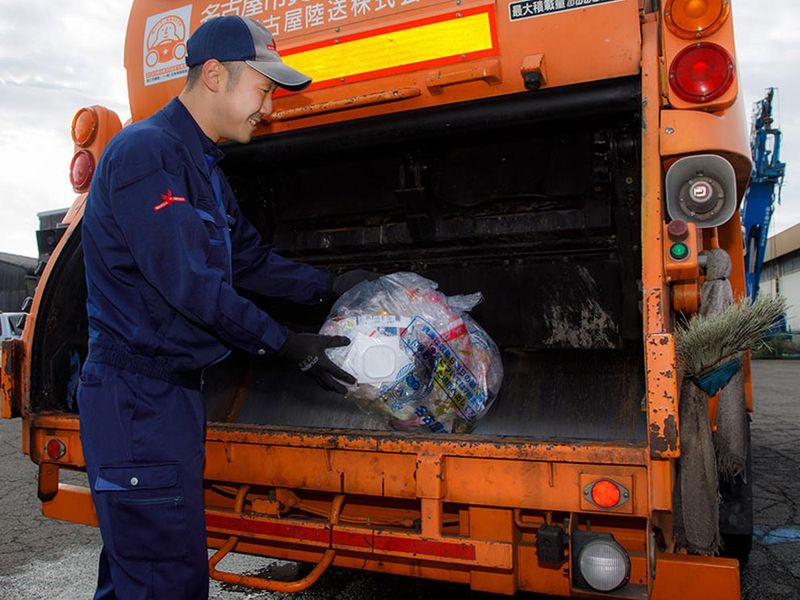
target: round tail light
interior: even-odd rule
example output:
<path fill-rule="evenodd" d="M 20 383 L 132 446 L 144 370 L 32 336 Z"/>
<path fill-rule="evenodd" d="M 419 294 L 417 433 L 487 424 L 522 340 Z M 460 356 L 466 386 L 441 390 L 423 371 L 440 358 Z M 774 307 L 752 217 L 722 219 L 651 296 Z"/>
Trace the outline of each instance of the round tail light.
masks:
<path fill-rule="evenodd" d="M 90 146 L 96 135 L 98 127 L 98 116 L 96 111 L 92 108 L 82 108 L 74 116 L 71 129 L 71 134 L 73 142 L 80 147 Z"/>
<path fill-rule="evenodd" d="M 617 485 L 610 481 L 606 480 L 599 480 L 591 486 L 591 497 L 593 502 L 598 506 L 604 508 L 610 508 L 619 504 L 621 499 L 621 491 Z"/>
<path fill-rule="evenodd" d="M 83 192 L 88 188 L 95 169 L 95 161 L 93 155 L 87 150 L 79 150 L 73 157 L 70 167 L 70 181 L 75 192 Z"/>
<path fill-rule="evenodd" d="M 709 36 L 718 30 L 727 19 L 730 11 L 730 0 L 668 0 L 664 10 L 665 23 L 672 33 L 684 39 L 691 39 Z"/>
<path fill-rule="evenodd" d="M 51 438 L 45 446 L 45 450 L 48 457 L 53 460 L 56 460 L 62 457 L 66 452 L 66 448 L 64 443 L 60 440 L 55 438 Z"/>
<path fill-rule="evenodd" d="M 675 58 L 670 66 L 669 75 L 670 86 L 677 96 L 688 102 L 699 103 L 708 102 L 722 96 L 730 87 L 734 79 L 734 65 L 730 54 L 723 48 L 716 44 L 704 42 L 691 45 L 681 51 Z"/>

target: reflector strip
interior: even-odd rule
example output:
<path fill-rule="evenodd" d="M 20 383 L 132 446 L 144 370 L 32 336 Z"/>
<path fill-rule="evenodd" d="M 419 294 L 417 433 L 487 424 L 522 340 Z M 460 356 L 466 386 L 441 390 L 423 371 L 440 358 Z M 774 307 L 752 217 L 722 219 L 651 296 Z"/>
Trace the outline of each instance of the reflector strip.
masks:
<path fill-rule="evenodd" d="M 289 539 L 329 543 L 330 537 L 330 531 L 325 528 L 317 528 L 299 525 L 291 525 L 267 521 L 234 517 L 229 517 L 217 514 L 206 514 L 206 527 L 230 531 L 259 534 L 269 536 Z"/>
<path fill-rule="evenodd" d="M 446 558 L 475 562 L 477 554 L 476 545 L 460 542 L 453 542 L 388 535 L 371 531 L 359 533 L 334 528 L 332 532 L 328 526 L 312 527 L 301 525 L 292 525 L 261 519 L 244 518 L 210 513 L 206 513 L 206 524 L 209 529 L 216 529 L 235 534 L 246 533 L 285 539 L 293 542 L 302 541 L 311 542 L 317 545 L 324 542 L 334 548 L 340 547 L 361 548 L 367 552 L 382 552 Z"/>
<path fill-rule="evenodd" d="M 340 83 L 342 78 L 352 81 L 413 70 L 425 67 L 473 59 L 498 54 L 493 6 L 488 6 L 429 18 L 324 42 L 287 51 L 282 54 L 283 61 L 292 67 L 311 76 L 314 81 L 312 89 Z"/>

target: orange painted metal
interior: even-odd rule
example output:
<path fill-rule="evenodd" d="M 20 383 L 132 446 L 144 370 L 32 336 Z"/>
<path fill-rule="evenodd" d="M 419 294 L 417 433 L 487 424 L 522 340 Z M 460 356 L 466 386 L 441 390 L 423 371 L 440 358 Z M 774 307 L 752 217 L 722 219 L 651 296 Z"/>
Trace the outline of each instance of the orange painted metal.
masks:
<path fill-rule="evenodd" d="M 696 282 L 700 276 L 700 269 L 698 263 L 698 259 L 699 253 L 702 249 L 702 242 L 701 235 L 694 223 L 688 223 L 688 235 L 683 239 L 679 240 L 670 238 L 665 224 L 663 233 L 664 245 L 665 269 L 668 282 L 691 280 Z M 673 258 L 670 254 L 670 248 L 675 242 L 680 242 L 686 245 L 689 254 L 681 260 Z"/>
<path fill-rule="evenodd" d="M 662 241 L 664 234 L 664 210 L 662 196 L 661 152 L 659 147 L 660 129 L 660 69 L 657 44 L 659 24 L 650 14 L 642 26 L 642 182 L 642 264 L 643 324 L 645 336 L 666 332 L 671 329 L 669 299 L 666 281 Z M 655 382 L 654 378 L 648 377 L 648 386 Z M 646 360 L 646 369 L 651 369 Z"/>
<path fill-rule="evenodd" d="M 310 104 L 295 108 L 276 111 L 264 118 L 266 122 L 271 123 L 295 119 L 363 107 L 400 101 L 421 96 L 421 91 L 417 88 L 408 87 L 390 91 L 367 94 L 360 96 L 316 104 Z"/>
<path fill-rule="evenodd" d="M 648 377 L 653 382 L 648 386 L 647 397 L 650 455 L 654 458 L 676 458 L 680 453 L 678 406 L 678 374 L 674 338 L 671 334 L 650 334 L 645 341 L 645 351 L 648 367 Z"/>
<path fill-rule="evenodd" d="M 730 161 L 736 173 L 738 199 L 741 200 L 748 184 L 751 171 L 751 164 L 749 141 L 746 128 L 745 101 L 744 96 L 739 96 L 730 108 L 713 113 L 696 110 L 661 110 L 661 119 L 660 152 L 664 158 L 709 152 L 719 154 Z"/>
<path fill-rule="evenodd" d="M 679 554 L 658 554 L 656 574 L 651 600 L 673 600 L 677 598 L 684 600 L 740 600 L 740 589 L 738 561 L 716 557 L 707 557 Z"/>
<path fill-rule="evenodd" d="M 521 71 L 525 58 L 533 53 L 546 56 L 548 88 L 637 74 L 639 70 L 641 51 L 638 0 L 621 0 L 591 7 L 511 22 L 508 17 L 508 3 L 488 4 L 483 0 L 417 0 L 412 2 L 397 2 L 395 9 L 381 12 L 374 11 L 332 23 L 295 32 L 281 31 L 276 37 L 279 50 L 291 64 L 291 54 L 302 49 L 348 39 L 352 36 L 366 37 L 387 28 L 406 27 L 413 22 L 489 8 L 496 12 L 496 34 L 499 44 L 500 72 L 496 82 L 474 80 L 442 88 L 427 89 L 426 82 L 441 69 L 441 65 L 423 66 L 415 70 L 383 73 L 361 81 L 346 81 L 336 85 L 275 97 L 275 111 L 283 111 L 313 104 L 317 105 L 408 87 L 420 88 L 422 94 L 399 105 L 378 104 L 349 111 L 275 123 L 259 128 L 257 136 L 341 121 L 417 109 L 525 91 Z M 144 85 L 143 45 L 148 17 L 192 4 L 190 30 L 194 30 L 205 16 L 206 3 L 175 0 L 138 0 L 133 4 L 128 25 L 125 58 L 132 115 L 134 122 L 152 114 L 180 91 L 184 79 L 179 78 L 152 85 Z M 459 54 L 454 57 L 454 65 L 469 68 L 482 59 Z M 269 25 L 266 12 L 255 17 Z M 272 16 L 283 18 L 285 8 Z M 591 56 L 593 60 L 577 58 Z"/>

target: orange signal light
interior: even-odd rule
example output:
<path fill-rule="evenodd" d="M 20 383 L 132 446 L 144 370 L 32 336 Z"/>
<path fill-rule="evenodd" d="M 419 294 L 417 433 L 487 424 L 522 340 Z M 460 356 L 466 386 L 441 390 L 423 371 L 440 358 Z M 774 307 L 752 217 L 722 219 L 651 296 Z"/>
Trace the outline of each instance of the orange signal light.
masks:
<path fill-rule="evenodd" d="M 664 11 L 665 22 L 670 31 L 681 38 L 692 39 L 706 37 L 717 31 L 727 19 L 730 13 L 730 0 L 669 0 L 666 5 Z"/>
<path fill-rule="evenodd" d="M 92 143 L 97 133 L 99 122 L 97 112 L 92 108 L 81 108 L 75 115 L 72 122 L 71 133 L 72 139 L 75 144 L 81 147 L 86 147 Z"/>
<path fill-rule="evenodd" d="M 594 483 L 591 487 L 591 499 L 596 505 L 602 508 L 611 508 L 617 506 L 620 502 L 622 495 L 620 488 L 614 483 L 608 480 L 602 479 Z"/>

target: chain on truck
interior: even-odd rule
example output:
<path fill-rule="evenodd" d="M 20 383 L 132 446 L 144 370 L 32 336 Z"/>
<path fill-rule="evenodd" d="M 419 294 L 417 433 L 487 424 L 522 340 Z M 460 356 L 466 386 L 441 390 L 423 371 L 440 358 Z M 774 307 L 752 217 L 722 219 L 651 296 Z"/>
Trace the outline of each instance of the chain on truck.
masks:
<path fill-rule="evenodd" d="M 449 294 L 482 290 L 486 299 L 477 318 L 501 348 L 506 377 L 494 407 L 471 435 L 424 435 L 389 431 L 347 401 L 335 403 L 280 367 L 237 355 L 206 374 L 208 424 L 204 492 L 212 577 L 267 589 L 290 591 L 310 586 L 329 565 L 456 582 L 486 592 L 641 598 L 739 598 L 739 566 L 733 558 L 692 555 L 676 550 L 672 534 L 675 468 L 681 449 L 674 329 L 677 315 L 698 312 L 702 249 L 723 248 L 732 256 L 734 293 L 745 293 L 738 210 L 751 168 L 729 0 L 270 0 L 266 2 L 134 0 L 127 30 L 125 64 L 133 122 L 158 111 L 184 85 L 186 39 L 202 22 L 225 13 L 256 18 L 273 31 L 284 61 L 315 79 L 308 91 L 276 94 L 274 112 L 260 124 L 252 144 L 227 147 L 223 167 L 247 216 L 281 254 L 336 271 L 365 265 L 379 272 L 413 271 L 440 283 Z M 39 468 L 38 493 L 45 516 L 96 525 L 89 489 L 59 482 L 59 471 L 84 469 L 78 420 L 68 393 L 70 379 L 87 352 L 87 326 L 80 226 L 85 195 L 99 154 L 122 125 L 113 111 L 93 105 L 80 110 L 73 121 L 72 185 L 78 195 L 64 220 L 63 234 L 44 268 L 22 338 L 3 343 L 2 415 L 22 418 L 23 450 Z M 222 572 L 216 562 L 229 551 L 317 564 L 306 577 L 294 582 L 279 582 Z M 743 517 L 723 528 L 727 548 L 745 547 L 752 525 L 747 487 L 723 495 L 721 509 Z M 327 314 L 257 299 L 278 320 L 312 330 Z M 747 363 L 748 410 L 752 410 Z"/>

